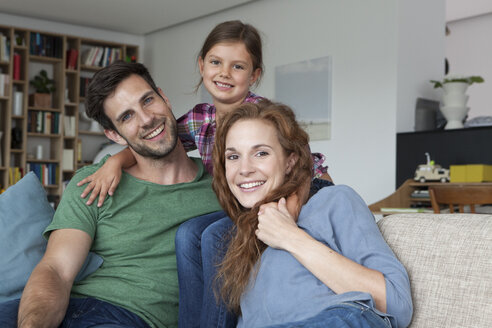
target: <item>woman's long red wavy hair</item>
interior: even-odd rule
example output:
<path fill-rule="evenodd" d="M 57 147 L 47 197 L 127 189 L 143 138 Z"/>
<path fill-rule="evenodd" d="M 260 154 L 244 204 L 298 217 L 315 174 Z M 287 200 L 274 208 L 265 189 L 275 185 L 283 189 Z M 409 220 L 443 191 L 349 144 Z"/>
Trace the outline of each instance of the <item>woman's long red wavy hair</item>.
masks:
<path fill-rule="evenodd" d="M 287 197 L 297 191 L 302 184 L 311 179 L 312 162 L 308 145 L 309 138 L 307 134 L 299 125 L 292 110 L 285 105 L 264 100 L 256 104 L 245 103 L 226 115 L 217 130 L 213 154 L 214 173 L 213 188 L 222 207 L 236 225 L 230 236 L 230 243 L 224 259 L 220 264 L 216 280 L 221 287 L 218 293 L 230 309 L 240 314 L 240 297 L 245 290 L 252 274 L 255 274 L 254 268 L 267 246 L 255 236 L 255 231 L 258 225 L 257 214 L 261 204 L 277 201 L 282 197 Z M 229 131 L 239 120 L 260 120 L 269 124 L 276 129 L 279 142 L 288 158 L 292 153 L 297 160 L 290 172 L 286 176 L 283 184 L 268 194 L 264 200 L 251 208 L 244 208 L 233 195 L 227 184 L 225 168 L 225 158 L 226 138 Z"/>

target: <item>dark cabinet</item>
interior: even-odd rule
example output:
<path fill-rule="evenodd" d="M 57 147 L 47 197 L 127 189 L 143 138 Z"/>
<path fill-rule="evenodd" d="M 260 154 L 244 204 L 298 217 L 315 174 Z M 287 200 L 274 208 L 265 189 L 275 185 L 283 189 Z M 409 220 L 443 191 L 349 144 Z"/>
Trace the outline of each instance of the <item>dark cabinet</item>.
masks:
<path fill-rule="evenodd" d="M 419 164 L 426 164 L 426 159 L 425 152 L 428 152 L 434 162 L 448 169 L 450 165 L 459 164 L 487 164 L 492 165 L 492 126 L 460 129 L 401 133 L 397 133 L 396 154 L 396 189 L 400 186 L 408 179 L 413 178 L 415 170 Z"/>

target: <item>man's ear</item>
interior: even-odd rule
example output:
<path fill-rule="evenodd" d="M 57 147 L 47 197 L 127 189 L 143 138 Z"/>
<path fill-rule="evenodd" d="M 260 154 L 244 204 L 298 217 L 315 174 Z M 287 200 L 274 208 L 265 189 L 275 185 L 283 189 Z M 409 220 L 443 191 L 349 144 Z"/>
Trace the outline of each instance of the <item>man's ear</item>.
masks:
<path fill-rule="evenodd" d="M 290 174 L 291 171 L 295 165 L 298 159 L 298 157 L 297 155 L 292 153 L 292 155 L 291 153 L 287 159 L 286 168 L 286 174 Z"/>
<path fill-rule="evenodd" d="M 121 145 L 128 145 L 125 139 L 121 137 L 119 133 L 117 131 L 108 129 L 104 129 L 104 134 L 105 132 L 106 137 L 115 142 Z"/>
<path fill-rule="evenodd" d="M 160 87 L 158 87 L 159 94 L 164 100 L 168 107 L 172 110 L 172 108 L 169 100 Z"/>

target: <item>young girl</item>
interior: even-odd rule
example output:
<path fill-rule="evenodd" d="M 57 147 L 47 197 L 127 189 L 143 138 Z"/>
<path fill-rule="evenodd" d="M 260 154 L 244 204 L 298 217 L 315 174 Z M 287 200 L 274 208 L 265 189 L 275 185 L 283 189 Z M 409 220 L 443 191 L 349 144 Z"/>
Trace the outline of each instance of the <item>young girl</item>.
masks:
<path fill-rule="evenodd" d="M 178 135 L 187 151 L 198 149 L 204 164 L 208 171 L 212 174 L 212 161 L 211 157 L 215 136 L 215 131 L 223 116 L 242 103 L 247 102 L 255 103 L 264 98 L 251 93 L 250 87 L 259 83 L 263 70 L 261 37 L 254 27 L 236 20 L 223 22 L 215 27 L 207 37 L 198 56 L 198 62 L 201 78 L 197 88 L 203 84 L 212 97 L 213 104 L 199 104 L 187 113 L 178 119 Z M 78 183 L 79 186 L 89 183 L 80 197 L 84 198 L 92 191 L 86 205 L 90 205 L 99 194 L 98 205 L 101 206 L 107 194 L 112 195 L 120 180 L 122 167 L 129 167 L 135 163 L 130 151 L 126 149 L 109 158 L 100 170 Z M 314 164 L 314 177 L 332 180 L 327 173 L 327 168 L 322 166 L 325 157 L 321 154 L 317 153 L 312 155 Z"/>

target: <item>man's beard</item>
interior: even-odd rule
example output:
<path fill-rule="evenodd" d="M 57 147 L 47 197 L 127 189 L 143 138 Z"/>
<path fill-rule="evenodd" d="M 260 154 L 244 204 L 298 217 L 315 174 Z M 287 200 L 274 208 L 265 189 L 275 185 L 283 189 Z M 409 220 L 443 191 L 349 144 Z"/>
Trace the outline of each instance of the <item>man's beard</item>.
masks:
<path fill-rule="evenodd" d="M 175 149 L 177 142 L 177 125 L 175 120 L 166 119 L 165 126 L 165 131 L 170 137 L 169 141 L 163 148 L 155 149 L 150 148 L 145 145 L 136 144 L 131 142 L 125 138 L 125 136 L 121 135 L 122 138 L 125 139 L 128 144 L 128 146 L 132 149 L 138 154 L 144 157 L 155 159 L 161 159 L 165 157 Z M 156 126 L 154 123 L 154 127 Z"/>

